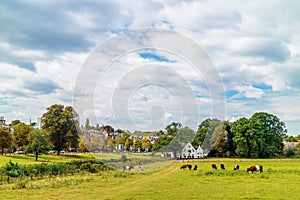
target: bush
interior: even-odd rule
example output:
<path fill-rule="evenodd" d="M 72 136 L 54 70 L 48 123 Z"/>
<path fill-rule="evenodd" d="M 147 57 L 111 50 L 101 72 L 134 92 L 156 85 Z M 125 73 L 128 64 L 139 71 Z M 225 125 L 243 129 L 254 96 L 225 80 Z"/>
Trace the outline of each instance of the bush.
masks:
<path fill-rule="evenodd" d="M 18 163 L 14 163 L 10 161 L 4 166 L 0 168 L 0 176 L 15 177 L 29 176 L 32 178 L 38 176 L 43 177 L 41 176 L 50 175 L 48 176 L 56 175 L 54 176 L 59 175 L 71 173 L 72 174 L 76 172 L 80 173 L 80 171 L 87 171 L 93 173 L 99 172 L 100 171 L 104 171 L 111 170 L 111 168 L 104 165 L 101 161 L 97 160 L 83 160 L 79 161 L 73 161 L 64 163 L 44 164 L 28 165 L 30 166 L 23 165 L 19 166 Z"/>
<path fill-rule="evenodd" d="M 298 151 L 296 147 L 290 146 L 288 147 L 286 147 L 288 148 L 284 150 L 284 155 L 287 157 L 292 157 L 296 155 Z"/>

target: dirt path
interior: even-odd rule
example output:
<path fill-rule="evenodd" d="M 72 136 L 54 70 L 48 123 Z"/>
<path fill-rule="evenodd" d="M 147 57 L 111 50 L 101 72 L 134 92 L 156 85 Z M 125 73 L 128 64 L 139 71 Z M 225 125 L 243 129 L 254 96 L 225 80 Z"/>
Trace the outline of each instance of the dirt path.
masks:
<path fill-rule="evenodd" d="M 149 185 L 147 184 L 164 178 L 177 171 L 178 171 L 178 168 L 173 166 L 168 166 L 164 168 L 163 169 L 156 172 L 152 172 L 152 174 L 148 174 L 143 177 L 142 175 L 139 175 L 135 177 L 132 178 L 134 179 L 128 179 L 130 180 L 126 183 L 123 183 L 117 186 L 115 186 L 112 188 L 106 188 L 101 189 L 101 193 L 103 194 L 107 194 L 107 198 L 106 196 L 105 199 L 114 199 L 119 198 L 114 195 L 114 193 L 116 190 L 118 194 L 123 193 L 127 193 L 131 191 L 136 190 L 136 185 L 141 185 L 139 184 L 145 185 Z"/>

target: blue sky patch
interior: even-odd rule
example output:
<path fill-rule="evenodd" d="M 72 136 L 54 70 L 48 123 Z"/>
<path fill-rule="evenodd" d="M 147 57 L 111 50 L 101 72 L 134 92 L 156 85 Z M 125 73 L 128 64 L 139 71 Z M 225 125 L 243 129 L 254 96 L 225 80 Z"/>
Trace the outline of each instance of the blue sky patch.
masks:
<path fill-rule="evenodd" d="M 139 56 L 145 59 L 151 59 L 161 62 L 169 62 L 173 63 L 175 61 L 172 61 L 163 56 L 150 52 L 142 52 L 144 53 L 139 53 Z"/>

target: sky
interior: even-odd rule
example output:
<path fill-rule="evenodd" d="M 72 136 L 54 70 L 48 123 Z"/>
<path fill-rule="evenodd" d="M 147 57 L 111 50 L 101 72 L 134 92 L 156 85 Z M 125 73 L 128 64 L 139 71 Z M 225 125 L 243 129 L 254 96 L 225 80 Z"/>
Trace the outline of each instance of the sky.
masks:
<path fill-rule="evenodd" d="M 256 112 L 267 112 L 275 115 L 286 123 L 289 135 L 300 135 L 300 14 L 298 10 L 300 2 L 295 0 L 235 1 L 202 0 L 198 1 L 91 1 L 68 1 L 9 0 L 0 2 L 0 82 L 0 116 L 4 116 L 9 124 L 11 120 L 19 119 L 27 123 L 31 120 L 35 121 L 53 104 L 71 105 L 78 111 L 82 124 L 88 117 L 92 124 L 111 125 L 117 128 L 133 130 L 159 130 L 175 120 L 195 129 L 200 122 L 209 117 L 213 117 L 233 121 L 241 117 L 250 117 Z"/>

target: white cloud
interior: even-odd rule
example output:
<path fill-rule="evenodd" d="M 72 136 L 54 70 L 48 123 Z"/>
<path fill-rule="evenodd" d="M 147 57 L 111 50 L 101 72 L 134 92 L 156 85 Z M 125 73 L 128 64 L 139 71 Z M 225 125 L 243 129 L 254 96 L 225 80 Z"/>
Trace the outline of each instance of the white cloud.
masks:
<path fill-rule="evenodd" d="M 247 85 L 249 86 L 237 86 L 235 89 L 241 93 L 244 97 L 249 98 L 254 98 L 258 99 L 262 98 L 262 97 L 264 93 L 262 89 L 256 88 L 251 85 Z"/>
<path fill-rule="evenodd" d="M 88 1 L 75 4 L 71 2 L 52 1 L 43 3 L 33 0 L 0 4 L 0 22 L 2 26 L 0 33 L 0 65 L 1 69 L 0 108 L 7 118 L 14 119 L 19 113 L 25 113 L 24 119 L 31 115 L 40 116 L 46 107 L 54 103 L 60 103 L 67 104 L 71 103 L 74 85 L 82 64 L 87 57 L 89 52 L 98 43 L 109 37 L 128 30 L 146 27 L 160 27 L 168 30 L 172 29 L 189 37 L 203 47 L 218 69 L 223 80 L 226 91 L 235 91 L 239 92 L 227 100 L 227 118 L 238 116 L 249 116 L 255 111 L 266 111 L 279 114 L 284 120 L 300 122 L 299 116 L 295 114 L 295 108 L 299 101 L 297 94 L 300 89 L 299 73 L 300 53 L 300 15 L 298 10 L 299 2 L 287 1 L 240 2 L 234 1 L 165 1 L 137 2 L 133 1 L 126 2 L 118 1 Z M 183 60 L 177 60 L 177 63 L 163 63 L 181 75 L 177 77 L 167 77 L 170 73 L 155 72 L 174 84 L 174 88 L 181 89 L 178 78 L 183 77 L 196 95 L 201 114 L 211 113 L 211 107 L 206 105 L 211 104 L 209 89 L 205 85 L 213 82 L 213 78 L 204 77 L 191 70 Z M 111 121 L 111 111 L 104 106 L 108 103 L 106 94 L 113 95 L 108 89 L 115 86 L 129 72 L 137 67 L 154 61 L 141 58 L 136 54 L 132 53 L 114 64 L 108 71 L 111 76 L 107 76 L 98 99 L 99 113 L 106 112 L 103 116 L 103 124 Z M 164 102 L 163 91 L 156 91 L 158 95 L 149 95 L 153 88 L 136 93 L 136 106 L 131 109 L 142 118 L 141 110 L 135 109 L 139 106 L 149 106 L 145 119 L 149 119 L 150 115 L 158 117 L 163 111 L 158 108 L 153 109 L 139 98 L 145 97 L 153 103 Z M 166 104 L 164 119 L 169 120 L 176 119 L 176 114 L 172 112 L 178 105 L 174 102 L 168 100 Z M 160 50 L 159 54 L 172 60 L 176 56 Z M 174 39 L 173 46 L 181 45 L 183 49 L 187 47 Z M 94 92 L 90 88 L 86 88 L 86 93 Z M 157 38 L 153 43 L 164 42 Z M 92 115 L 94 111 L 89 110 L 85 112 Z M 296 122 L 291 124 L 296 131 Z M 191 52 L 191 57 L 198 57 Z M 101 52 L 107 55 L 111 52 Z M 131 84 L 136 83 L 130 79 Z M 129 88 L 134 87 L 128 83 Z M 196 81 L 201 78 L 201 83 Z"/>

